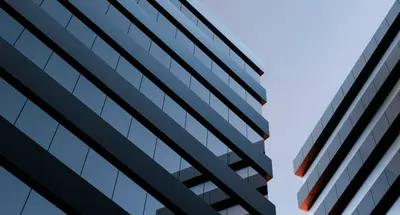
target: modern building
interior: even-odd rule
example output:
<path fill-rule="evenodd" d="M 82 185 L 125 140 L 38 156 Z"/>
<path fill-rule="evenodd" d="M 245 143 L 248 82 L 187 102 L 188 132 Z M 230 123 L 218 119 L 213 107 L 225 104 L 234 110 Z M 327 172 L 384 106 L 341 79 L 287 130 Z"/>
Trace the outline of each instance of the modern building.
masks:
<path fill-rule="evenodd" d="M 400 53 L 400 37 L 399 33 L 400 23 L 400 2 L 396 1 L 383 21 L 329 105 L 302 148 L 294 160 L 294 170 L 296 175 L 304 178 L 304 182 L 297 195 L 300 209 L 317 215 L 324 214 L 351 214 L 355 215 L 378 214 L 400 214 L 399 184 L 400 167 L 400 113 L 400 67 L 399 63 Z"/>
<path fill-rule="evenodd" d="M 275 207 L 268 199 L 267 181 L 273 177 L 271 160 L 264 154 L 264 141 L 269 135 L 268 121 L 262 117 L 261 107 L 266 103 L 266 90 L 260 85 L 261 67 L 229 34 L 225 34 L 193 4 L 184 0 L 1 0 L 0 17 L 0 214 L 9 215 L 52 214 L 195 214 L 208 215 L 275 214 Z"/>

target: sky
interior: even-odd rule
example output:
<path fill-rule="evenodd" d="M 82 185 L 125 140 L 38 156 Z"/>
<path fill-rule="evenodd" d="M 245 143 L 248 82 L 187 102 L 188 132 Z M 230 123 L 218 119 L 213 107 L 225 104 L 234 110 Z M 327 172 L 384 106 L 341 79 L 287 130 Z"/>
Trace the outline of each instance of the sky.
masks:
<path fill-rule="evenodd" d="M 304 180 L 294 175 L 293 168 L 293 160 L 330 102 L 389 10 L 395 0 L 242 0 L 200 0 L 203 7 L 253 52 L 265 64 L 264 73 L 261 82 L 267 91 L 268 102 L 263 108 L 263 115 L 269 120 L 271 137 L 266 141 L 266 153 L 273 160 L 274 177 L 269 183 L 269 199 L 275 204 L 278 215 L 296 215 L 307 214 L 298 209 L 297 198 L 297 193 Z"/>

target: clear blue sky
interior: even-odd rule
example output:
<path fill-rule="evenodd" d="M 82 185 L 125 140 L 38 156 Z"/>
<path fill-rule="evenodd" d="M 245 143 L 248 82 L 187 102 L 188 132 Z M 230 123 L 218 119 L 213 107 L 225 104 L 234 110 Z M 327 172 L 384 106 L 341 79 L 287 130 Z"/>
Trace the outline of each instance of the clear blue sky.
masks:
<path fill-rule="evenodd" d="M 220 23 L 224 25 L 257 56 L 265 63 L 265 74 L 262 79 L 262 83 L 267 90 L 268 98 L 268 103 L 264 108 L 264 114 L 270 123 L 271 136 L 266 142 L 266 151 L 273 161 L 274 169 L 274 178 L 269 184 L 269 196 L 277 208 L 277 215 L 288 215 L 305 214 L 298 209 L 296 195 L 302 183 L 302 179 L 294 176 L 292 162 L 295 156 L 344 80 L 392 5 L 396 0 L 246 0 L 200 0 L 202 4 Z"/>

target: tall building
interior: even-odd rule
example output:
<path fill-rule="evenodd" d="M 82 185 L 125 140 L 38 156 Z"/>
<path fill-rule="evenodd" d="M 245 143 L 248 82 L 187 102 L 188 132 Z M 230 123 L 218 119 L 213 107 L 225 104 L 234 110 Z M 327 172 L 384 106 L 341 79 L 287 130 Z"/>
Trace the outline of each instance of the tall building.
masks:
<path fill-rule="evenodd" d="M 272 163 L 264 152 L 264 141 L 269 135 L 268 121 L 262 117 L 261 108 L 266 102 L 266 92 L 259 82 L 262 71 L 258 63 L 220 31 L 195 6 L 184 0 L 2 0 L 0 14 L 0 190 L 0 214 L 9 215 L 52 214 L 208 214 L 240 215 L 245 214 L 275 214 L 275 209 L 267 197 L 267 181 L 272 178 Z"/>
<path fill-rule="evenodd" d="M 399 191 L 400 185 L 399 177 L 400 171 L 400 139 L 399 135 L 400 127 L 400 84 L 399 80 L 400 72 L 399 60 L 400 56 L 400 37 L 399 33 L 400 21 L 400 2 L 395 0 L 395 3 L 383 21 L 322 116 L 294 161 L 294 170 L 296 175 L 304 178 L 304 182 L 297 195 L 300 209 L 317 215 L 326 214 L 351 214 L 355 215 L 376 214 L 399 214 L 400 206 Z"/>

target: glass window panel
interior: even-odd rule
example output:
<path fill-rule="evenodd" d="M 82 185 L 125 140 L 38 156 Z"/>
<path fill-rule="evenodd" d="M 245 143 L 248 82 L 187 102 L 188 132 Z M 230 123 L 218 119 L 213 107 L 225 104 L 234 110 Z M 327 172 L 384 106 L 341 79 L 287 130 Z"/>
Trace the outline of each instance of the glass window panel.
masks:
<path fill-rule="evenodd" d="M 351 179 L 353 179 L 355 175 L 358 171 L 362 164 L 362 160 L 360 155 L 357 151 L 348 165 L 348 167 L 347 167 L 350 178 Z"/>
<path fill-rule="evenodd" d="M 208 181 L 203 185 L 205 185 L 204 188 L 204 193 L 207 192 L 211 191 L 212 190 L 217 189 L 218 187 L 210 181 Z"/>
<path fill-rule="evenodd" d="M 371 83 L 364 92 L 361 99 L 364 105 L 364 107 L 367 107 L 370 103 L 376 94 L 376 90 L 374 85 L 375 84 Z"/>
<path fill-rule="evenodd" d="M 111 68 L 115 68 L 118 62 L 119 56 L 119 54 L 110 46 L 104 40 L 99 37 L 97 37 L 95 41 L 93 46 L 92 51 L 108 64 Z"/>
<path fill-rule="evenodd" d="M 182 4 L 181 11 L 181 12 L 190 20 L 194 23 L 197 24 L 198 20 L 196 16 L 188 9 L 183 5 Z"/>
<path fill-rule="evenodd" d="M 43 9 L 59 23 L 64 27 L 66 27 L 67 24 L 71 18 L 72 15 L 71 14 L 68 10 L 57 1 L 51 0 L 44 0 L 42 4 L 41 3 L 41 8 Z"/>
<path fill-rule="evenodd" d="M 340 127 L 339 131 L 339 135 L 342 141 L 342 142 L 346 139 L 353 127 L 353 123 L 352 123 L 350 118 L 351 117 L 347 118 L 343 125 Z"/>
<path fill-rule="evenodd" d="M 141 86 L 140 91 L 154 103 L 160 108 L 162 108 L 164 100 L 165 93 L 157 86 L 151 81 L 148 78 L 144 77 L 143 78 Z"/>
<path fill-rule="evenodd" d="M 344 93 L 344 94 L 348 94 L 347 93 L 353 84 L 355 80 L 354 76 L 352 72 L 350 72 L 344 81 L 341 87 L 342 87 L 342 89 Z"/>
<path fill-rule="evenodd" d="M 219 156 L 228 153 L 228 147 L 223 143 L 209 131 L 208 132 L 208 139 L 207 148 L 217 156 Z"/>
<path fill-rule="evenodd" d="M 91 149 L 87 157 L 82 174 L 82 177 L 99 190 L 109 197 L 112 195 L 118 170 L 111 164 L 97 153 Z"/>
<path fill-rule="evenodd" d="M 330 159 L 328 151 L 325 151 L 324 154 L 323 154 L 318 162 L 317 168 L 318 168 L 320 174 L 322 174 L 325 170 L 329 163 Z"/>
<path fill-rule="evenodd" d="M 138 4 L 146 13 L 152 20 L 156 20 L 158 15 L 158 11 L 146 0 L 139 0 Z"/>
<path fill-rule="evenodd" d="M 311 190 L 313 188 L 319 177 L 319 173 L 317 168 L 314 168 L 311 173 L 307 179 L 308 186 Z"/>
<path fill-rule="evenodd" d="M 389 188 L 389 184 L 387 180 L 386 176 L 384 172 L 383 171 L 375 182 L 370 191 L 376 204 L 380 201 Z"/>
<path fill-rule="evenodd" d="M 180 161 L 181 157 L 173 150 L 162 141 L 159 139 L 157 139 L 156 151 L 155 152 L 154 160 L 169 172 L 172 173 L 179 171 L 180 167 Z"/>
<path fill-rule="evenodd" d="M 185 169 L 189 167 L 191 167 L 191 166 L 187 161 L 182 158 L 181 157 L 180 170 L 181 170 Z"/>
<path fill-rule="evenodd" d="M 342 195 L 342 194 L 348 185 L 350 181 L 349 176 L 346 168 L 342 173 L 339 178 L 336 182 L 335 186 L 337 190 L 337 192 L 339 196 Z"/>
<path fill-rule="evenodd" d="M 335 110 L 336 112 L 336 110 L 342 101 L 343 97 L 344 97 L 343 94 L 341 87 L 336 94 L 331 102 L 331 104 L 334 112 Z"/>
<path fill-rule="evenodd" d="M 331 118 L 333 114 L 332 108 L 330 104 L 329 104 L 323 115 L 321 119 L 322 123 L 323 126 L 325 127 Z"/>
<path fill-rule="evenodd" d="M 236 62 L 239 67 L 239 68 L 244 69 L 244 66 L 245 64 L 243 59 L 237 55 L 235 51 L 231 50 L 230 51 L 230 55 L 232 59 Z"/>
<path fill-rule="evenodd" d="M 255 80 L 259 83 L 260 81 L 260 77 L 256 71 L 246 63 L 245 64 L 245 71 Z"/>
<path fill-rule="evenodd" d="M 21 215 L 38 215 L 36 214 L 45 215 L 59 215 L 66 214 L 63 212 L 54 205 L 44 198 L 41 195 L 34 191 L 32 191 L 29 196 L 23 211 Z"/>
<path fill-rule="evenodd" d="M 77 18 L 74 15 L 71 20 L 67 27 L 68 30 L 78 39 L 82 42 L 89 48 L 91 48 L 96 37 L 95 33 L 91 30 L 83 23 Z"/>
<path fill-rule="evenodd" d="M 389 128 L 389 124 L 385 116 L 386 115 L 382 115 L 382 116 L 379 120 L 374 127 L 372 132 L 375 139 L 378 144 L 380 140 L 381 140 L 384 134 L 387 130 Z"/>
<path fill-rule="evenodd" d="M 236 171 L 237 174 L 243 178 L 248 178 L 248 168 L 246 167 L 247 168 L 243 168 L 241 169 Z"/>
<path fill-rule="evenodd" d="M 361 146 L 359 150 L 363 161 L 365 162 L 370 154 L 373 150 L 375 147 L 375 141 L 373 137 L 372 133 L 370 133 L 364 142 Z"/>
<path fill-rule="evenodd" d="M 388 68 L 384 65 L 382 65 L 378 72 L 373 80 L 373 82 L 375 86 L 376 89 L 379 90 L 384 82 L 388 76 L 389 75 L 389 71 Z"/>
<path fill-rule="evenodd" d="M 82 170 L 87 154 L 89 150 L 89 147 L 69 131 L 61 125 L 57 130 L 49 150 L 49 152 L 61 161 L 78 174 L 80 174 Z"/>
<path fill-rule="evenodd" d="M 243 87 L 237 83 L 234 79 L 230 78 L 230 81 L 229 81 L 231 89 L 234 89 L 232 90 L 238 94 L 238 95 L 244 99 L 245 99 L 245 91 Z"/>
<path fill-rule="evenodd" d="M 4 11 L 4 10 L 0 8 L 0 36 L 4 39 L 11 44 L 14 44 L 17 39 L 22 32 L 24 28 L 22 25 L 21 25 Z"/>
<path fill-rule="evenodd" d="M 193 42 L 185 35 L 179 30 L 178 29 L 176 36 L 176 40 L 180 42 L 179 43 L 188 49 L 190 53 L 194 53 L 194 48 L 195 46 Z"/>
<path fill-rule="evenodd" d="M 364 108 L 363 104 L 361 100 L 360 99 L 352 111 L 350 115 L 351 119 L 351 120 L 353 123 L 354 124 L 359 120 L 361 116 L 365 109 Z"/>
<path fill-rule="evenodd" d="M 250 126 L 246 125 L 247 129 L 247 137 L 249 141 L 253 143 L 258 142 L 263 140 L 263 137 L 262 137 L 251 128 Z"/>
<path fill-rule="evenodd" d="M 320 119 L 314 128 L 312 132 L 312 136 L 313 140 L 317 140 L 321 133 L 323 128 L 322 125 L 322 123 Z"/>
<path fill-rule="evenodd" d="M 136 25 L 132 24 L 131 25 L 129 29 L 128 35 L 133 39 L 141 46 L 146 50 L 148 51 L 150 48 L 151 39 L 139 29 Z"/>
<path fill-rule="evenodd" d="M 295 171 L 296 173 L 296 171 L 300 166 L 300 165 L 303 160 L 303 156 L 302 152 L 298 152 L 293 162 L 294 173 Z"/>
<path fill-rule="evenodd" d="M 261 114 L 262 112 L 262 105 L 251 95 L 247 92 L 245 92 L 246 100 L 249 105 L 255 110 L 259 113 Z"/>
<path fill-rule="evenodd" d="M 199 195 L 204 193 L 204 183 L 203 183 L 201 184 L 200 184 L 190 188 L 190 190 L 194 192 L 195 194 Z"/>
<path fill-rule="evenodd" d="M 101 116 L 107 122 L 122 134 L 126 136 L 128 132 L 131 120 L 131 115 L 123 109 L 111 99 L 107 97 L 105 102 Z"/>
<path fill-rule="evenodd" d="M 125 175 L 121 172 L 118 173 L 118 178 L 117 180 L 113 197 L 113 200 L 124 209 L 131 214 L 141 214 L 143 213 L 145 201 L 146 193 L 143 189 L 131 180 Z"/>
<path fill-rule="evenodd" d="M 246 125 L 242 119 L 238 117 L 235 113 L 230 110 L 229 111 L 229 122 L 240 132 L 245 136 L 246 136 Z"/>
<path fill-rule="evenodd" d="M 18 50 L 28 58 L 39 67 L 43 69 L 50 56 L 51 52 L 51 50 L 44 44 L 31 33 L 29 31 L 25 30 L 22 34 L 18 40 L 15 45 L 15 48 Z"/>
<path fill-rule="evenodd" d="M 162 204 L 149 194 L 147 194 L 145 206 L 144 215 L 153 215 L 157 213 L 155 212 L 159 209 L 165 207 Z"/>
<path fill-rule="evenodd" d="M 372 196 L 370 192 L 367 192 L 367 193 L 364 197 L 360 203 L 357 208 L 359 214 L 370 214 L 375 206 L 374 202 L 373 201 Z"/>
<path fill-rule="evenodd" d="M 224 118 L 227 120 L 228 120 L 228 107 L 223 103 L 216 97 L 212 94 L 210 96 L 210 106 L 218 113 Z"/>
<path fill-rule="evenodd" d="M 194 53 L 194 54 L 207 68 L 211 68 L 211 61 L 212 61 L 210 57 L 203 52 L 199 47 L 195 46 Z"/>
<path fill-rule="evenodd" d="M 115 25 L 126 33 L 128 32 L 129 27 L 131 23 L 126 17 L 117 10 L 114 6 L 110 6 L 106 14 L 106 15 Z"/>
<path fill-rule="evenodd" d="M 229 55 L 229 48 L 218 36 L 214 35 L 213 40 L 214 38 L 214 43 L 223 54 L 228 55 Z"/>
<path fill-rule="evenodd" d="M 386 64 L 386 65 L 389 70 L 389 71 L 393 71 L 393 70 L 397 63 L 400 55 L 400 50 L 399 46 L 394 46 L 394 47 L 391 54 L 388 57 L 385 64 Z"/>
<path fill-rule="evenodd" d="M 62 59 L 57 54 L 53 53 L 51 56 L 49 61 L 44 70 L 48 75 L 49 75 L 61 85 L 69 91 L 72 92 L 76 84 L 80 74 L 69 64 Z"/>
<path fill-rule="evenodd" d="M 177 29 L 166 17 L 161 14 L 159 14 L 157 22 L 158 26 L 156 27 L 161 28 L 162 28 L 164 33 L 171 37 L 171 38 L 175 38 L 177 30 Z"/>
<path fill-rule="evenodd" d="M 0 191 L 1 189 L 0 196 L 0 214 L 9 215 L 20 214 L 27 198 L 30 190 L 30 188 L 9 172 L 0 166 Z"/>
<path fill-rule="evenodd" d="M 392 159 L 386 168 L 385 171 L 389 184 L 392 185 L 396 179 L 400 174 L 400 152 L 398 152 Z"/>
<path fill-rule="evenodd" d="M 209 104 L 210 92 L 207 88 L 206 88 L 198 81 L 194 78 L 192 77 L 190 86 L 193 91 L 203 100 L 208 104 Z"/>
<path fill-rule="evenodd" d="M 164 65 L 165 68 L 169 69 L 170 67 L 171 59 L 172 59 L 168 53 L 167 53 L 156 44 L 157 43 L 152 42 L 151 45 L 149 53 L 157 60 L 163 65 Z"/>
<path fill-rule="evenodd" d="M 43 0 L 31 0 L 38 5 L 40 5 L 41 4 Z"/>
<path fill-rule="evenodd" d="M 143 76 L 141 72 L 137 71 L 139 70 L 131 64 L 124 58 L 121 56 L 118 62 L 118 64 L 116 70 L 119 74 L 135 87 L 137 89 L 139 89 Z"/>
<path fill-rule="evenodd" d="M 73 94 L 81 101 L 91 109 L 99 115 L 101 111 L 106 97 L 104 93 L 101 91 L 84 77 L 81 75 L 79 78 L 78 82 Z"/>
<path fill-rule="evenodd" d="M 397 198 L 397 199 L 390 208 L 386 215 L 397 215 L 400 210 L 400 197 Z"/>
<path fill-rule="evenodd" d="M 27 99 L 18 91 L 10 85 L 4 79 L 0 78 L 0 115 L 10 122 L 10 123 L 14 123 L 15 122 L 25 103 Z"/>
<path fill-rule="evenodd" d="M 166 113 L 174 120 L 178 123 L 183 127 L 185 127 L 186 115 L 186 111 L 179 105 L 173 100 L 168 96 L 166 96 L 165 99 L 163 110 Z"/>
<path fill-rule="evenodd" d="M 94 0 L 89 0 L 88 2 L 92 3 L 90 5 L 92 6 L 93 10 L 99 11 L 99 13 L 103 14 L 107 14 L 106 13 L 109 8 L 110 4 L 106 1 L 102 0 L 104 1 Z"/>
<path fill-rule="evenodd" d="M 315 212 L 314 215 L 325 215 L 326 214 L 325 210 L 325 206 L 324 206 L 323 202 L 322 202 Z"/>
<path fill-rule="evenodd" d="M 249 177 L 250 177 L 257 174 L 259 173 L 251 167 L 249 167 Z"/>
<path fill-rule="evenodd" d="M 224 82 L 228 85 L 229 83 L 229 77 L 227 73 L 217 64 L 214 62 L 212 62 L 212 71 Z"/>
<path fill-rule="evenodd" d="M 132 118 L 132 120 L 129 134 L 128 139 L 130 140 L 143 151 L 150 157 L 152 158 L 154 156 L 156 140 L 157 139 L 155 135 L 134 118 Z"/>
<path fill-rule="evenodd" d="M 170 71 L 180 80 L 186 85 L 189 87 L 190 83 L 191 75 L 179 64 L 174 60 L 172 60 L 171 65 Z"/>
<path fill-rule="evenodd" d="M 242 206 L 238 205 L 237 205 L 235 206 L 234 206 L 230 208 L 226 209 L 228 210 L 228 214 L 231 215 L 237 215 L 244 214 L 248 214 L 248 213 Z"/>
<path fill-rule="evenodd" d="M 222 215 L 228 215 L 228 210 L 226 209 L 218 212 Z"/>
<path fill-rule="evenodd" d="M 302 204 L 303 201 L 307 195 L 309 190 L 307 184 L 308 183 L 304 183 L 301 187 L 297 194 L 297 198 L 299 205 Z"/>
<path fill-rule="evenodd" d="M 179 0 L 170 0 L 170 2 L 174 4 L 179 10 L 182 5 Z"/>
<path fill-rule="evenodd" d="M 386 108 L 385 114 L 387 118 L 389 123 L 392 124 L 396 118 L 400 111 L 400 93 L 398 93 L 391 103 L 387 109 Z"/>
<path fill-rule="evenodd" d="M 30 101 L 28 101 L 22 111 L 20 116 L 17 121 L 15 125 L 18 128 L 24 133 L 35 141 L 44 148 L 47 150 L 51 141 L 58 124 L 54 119 L 41 109 Z"/>
<path fill-rule="evenodd" d="M 206 145 L 207 133 L 207 129 L 200 123 L 194 118 L 189 114 L 187 114 L 186 125 L 186 130 L 194 137 L 203 144 Z"/>
<path fill-rule="evenodd" d="M 333 186 L 327 195 L 324 200 L 324 204 L 327 211 L 330 211 L 333 206 L 337 200 L 338 196 L 337 198 L 336 188 Z"/>
<path fill-rule="evenodd" d="M 306 156 L 308 154 L 314 143 L 313 138 L 312 140 L 312 135 L 311 135 L 307 138 L 306 142 L 302 147 L 302 151 L 304 156 Z"/>
<path fill-rule="evenodd" d="M 333 139 L 329 146 L 328 145 L 328 150 L 330 158 L 333 158 L 337 151 L 341 145 L 341 143 L 338 133 Z"/>
<path fill-rule="evenodd" d="M 214 33 L 202 22 L 199 19 L 197 23 L 199 29 L 210 39 L 212 40 L 213 38 Z"/>

